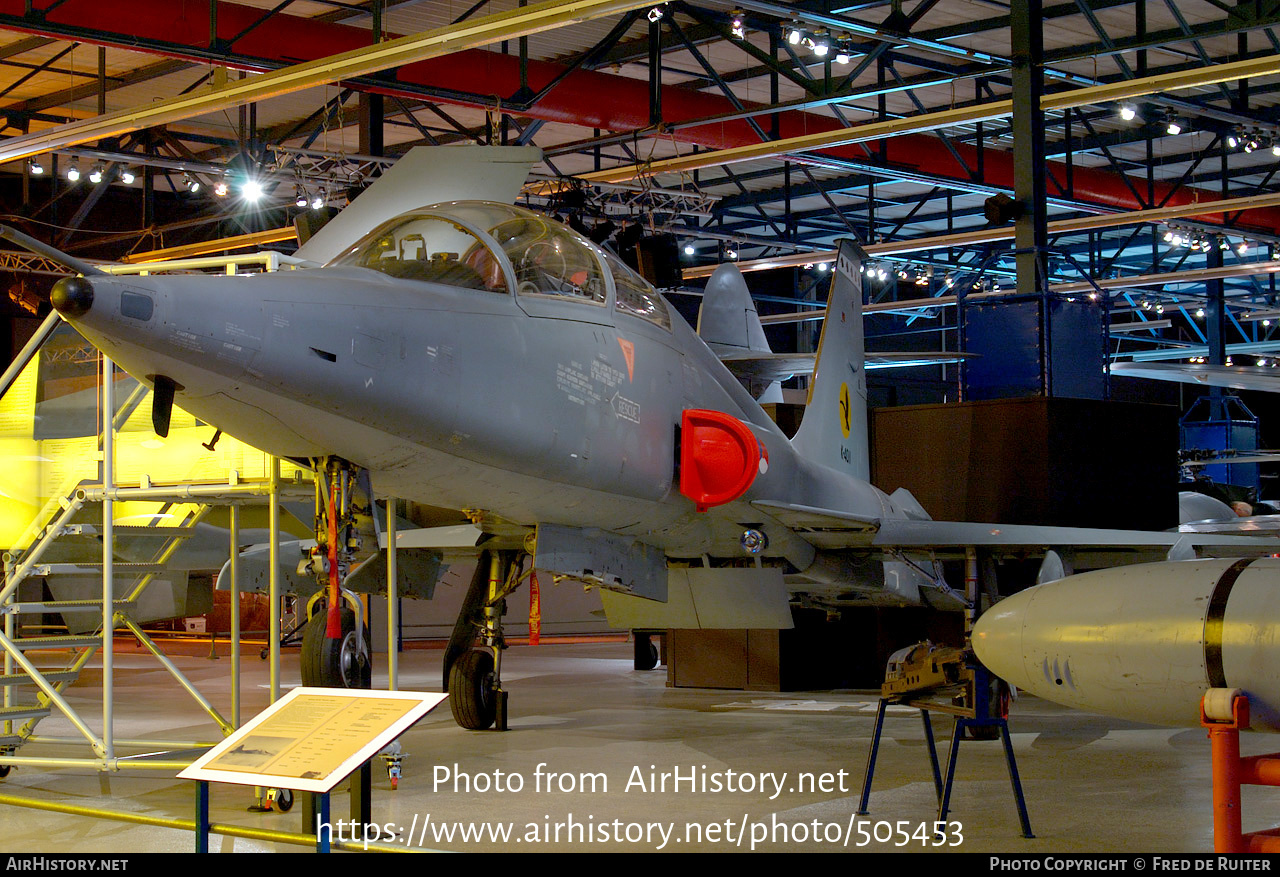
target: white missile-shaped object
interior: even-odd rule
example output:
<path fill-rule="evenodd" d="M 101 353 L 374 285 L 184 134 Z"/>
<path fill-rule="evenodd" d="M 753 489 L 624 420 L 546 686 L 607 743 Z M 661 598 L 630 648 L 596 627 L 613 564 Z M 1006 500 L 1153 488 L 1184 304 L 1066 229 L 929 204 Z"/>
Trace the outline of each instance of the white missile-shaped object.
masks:
<path fill-rule="evenodd" d="M 978 658 L 994 673 L 1020 689 L 1067 706 L 1147 723 L 1174 726 L 1199 726 L 1199 702 L 1209 689 L 1240 688 L 1250 700 L 1251 728 L 1280 732 L 1280 559 L 1262 558 L 1189 560 L 1125 566 L 1081 574 L 1029 588 L 997 603 L 978 620 L 971 639 Z"/>

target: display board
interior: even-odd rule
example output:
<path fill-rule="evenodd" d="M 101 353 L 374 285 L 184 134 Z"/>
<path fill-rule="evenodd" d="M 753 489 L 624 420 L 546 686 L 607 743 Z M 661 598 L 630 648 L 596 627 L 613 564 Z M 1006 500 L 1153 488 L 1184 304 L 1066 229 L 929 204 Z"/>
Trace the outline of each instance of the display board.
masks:
<path fill-rule="evenodd" d="M 178 774 L 178 778 L 326 793 L 444 700 L 447 694 L 301 687 L 290 692 Z"/>

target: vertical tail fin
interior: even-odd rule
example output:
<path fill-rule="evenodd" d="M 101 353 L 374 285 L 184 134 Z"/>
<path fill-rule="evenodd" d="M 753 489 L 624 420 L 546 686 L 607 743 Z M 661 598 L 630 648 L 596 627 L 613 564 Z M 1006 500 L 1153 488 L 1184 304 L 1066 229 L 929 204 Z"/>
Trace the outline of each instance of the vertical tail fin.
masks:
<path fill-rule="evenodd" d="M 770 352 L 770 348 L 746 282 L 737 266 L 730 263 L 723 263 L 716 268 L 706 284 L 698 321 L 698 335 L 714 350 L 723 347 Z"/>
<path fill-rule="evenodd" d="M 870 480 L 867 426 L 867 399 L 862 311 L 863 298 L 862 269 L 865 253 L 854 241 L 841 240 L 819 344 L 815 369 L 810 384 L 808 404 L 800 427 L 793 440 L 794 447 L 805 458 L 864 480 Z"/>
<path fill-rule="evenodd" d="M 722 263 L 711 276 L 706 284 L 698 321 L 698 334 L 717 355 L 750 351 L 768 353 L 772 352 L 759 317 L 755 303 L 740 270 L 733 263 Z M 783 401 L 780 382 L 762 383 L 740 378 L 748 390 L 761 404 Z"/>

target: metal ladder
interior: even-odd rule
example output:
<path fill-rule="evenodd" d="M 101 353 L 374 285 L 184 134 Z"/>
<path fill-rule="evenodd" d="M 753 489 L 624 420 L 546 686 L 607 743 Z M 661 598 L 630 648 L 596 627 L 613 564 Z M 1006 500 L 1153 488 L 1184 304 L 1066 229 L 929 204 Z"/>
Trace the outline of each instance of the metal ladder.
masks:
<path fill-rule="evenodd" d="M 28 529 L 30 541 L 26 548 L 4 554 L 4 583 L 0 593 L 0 613 L 5 621 L 0 647 L 3 651 L 3 672 L 0 676 L 4 702 L 0 709 L 0 755 L 10 755 L 31 738 L 38 723 L 56 708 L 98 749 L 96 736 L 61 694 L 78 679 L 87 662 L 103 646 L 102 598 L 69 600 L 20 599 L 20 586 L 35 579 L 49 580 L 67 576 L 102 577 L 103 561 L 84 558 L 102 556 L 101 533 L 103 504 L 86 497 L 86 485 L 79 485 L 46 506 Z M 167 561 L 212 507 L 201 503 L 177 525 L 113 525 L 116 539 L 144 539 L 155 544 L 151 562 L 112 562 L 116 592 L 127 595 L 112 602 L 115 626 L 136 629 L 128 616 L 143 591 L 167 566 Z M 92 613 L 98 622 L 92 632 L 30 633 L 33 625 L 22 626 L 22 618 L 53 613 L 74 616 Z M 38 668 L 29 652 L 52 652 L 64 655 L 63 663 Z M 172 504 L 163 505 L 152 521 L 159 521 Z M 84 627 L 68 622 L 67 628 Z"/>

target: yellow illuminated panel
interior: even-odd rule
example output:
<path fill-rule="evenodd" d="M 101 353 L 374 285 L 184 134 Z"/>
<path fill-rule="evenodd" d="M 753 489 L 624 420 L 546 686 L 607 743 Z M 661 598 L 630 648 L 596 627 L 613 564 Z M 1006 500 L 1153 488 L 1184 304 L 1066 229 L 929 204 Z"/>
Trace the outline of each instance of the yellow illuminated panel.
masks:
<path fill-rule="evenodd" d="M 100 421 L 100 356 L 77 334 L 64 325 L 0 398 L 0 547 L 21 548 L 48 520 L 36 521 L 49 502 L 69 495 L 78 483 L 100 483 L 101 450 L 96 428 Z M 115 481 L 118 486 L 136 486 L 147 480 L 156 485 L 194 482 L 226 484 L 234 471 L 240 481 L 266 480 L 270 473 L 269 455 L 224 434 L 211 452 L 202 445 L 213 436 L 214 427 L 200 424 L 193 415 L 174 406 L 169 437 L 162 439 L 155 435 L 151 421 L 151 394 L 147 391 L 116 432 Z M 161 510 L 161 504 L 132 502 L 115 504 L 115 519 L 148 517 Z M 137 381 L 121 373 L 117 375 L 116 404 L 122 407 L 137 388 Z M 179 525 L 192 505 L 167 509 L 165 518 L 152 522 L 161 525 Z M 282 476 L 288 479 L 304 469 L 282 460 Z"/>

